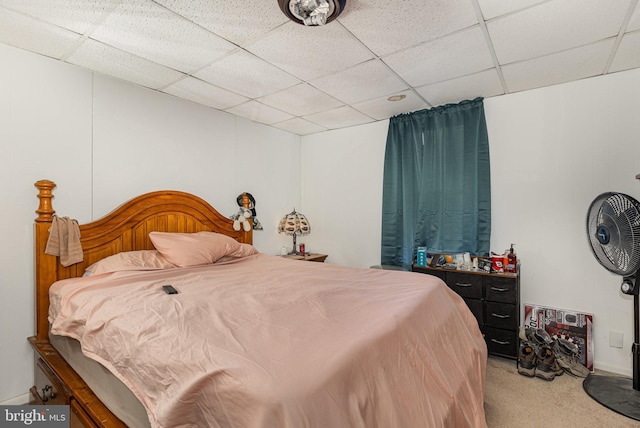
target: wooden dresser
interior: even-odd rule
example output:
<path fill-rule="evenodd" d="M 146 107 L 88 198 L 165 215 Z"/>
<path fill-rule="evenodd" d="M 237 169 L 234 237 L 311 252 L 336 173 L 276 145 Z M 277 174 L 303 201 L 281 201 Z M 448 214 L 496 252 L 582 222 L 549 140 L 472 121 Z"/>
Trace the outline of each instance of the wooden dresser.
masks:
<path fill-rule="evenodd" d="M 412 270 L 416 272 L 428 274 L 439 277 L 453 290 L 462 297 L 478 321 L 481 330 L 485 337 L 489 354 L 516 359 L 518 354 L 518 332 L 520 320 L 520 266 L 518 266 L 518 273 L 490 273 L 479 271 L 469 271 L 427 267 L 413 265 Z"/>

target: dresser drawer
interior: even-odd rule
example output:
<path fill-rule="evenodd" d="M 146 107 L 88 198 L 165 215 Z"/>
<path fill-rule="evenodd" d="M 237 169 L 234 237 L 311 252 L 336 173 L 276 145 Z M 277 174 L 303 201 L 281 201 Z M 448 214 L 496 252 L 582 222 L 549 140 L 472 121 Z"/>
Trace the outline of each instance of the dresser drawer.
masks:
<path fill-rule="evenodd" d="M 443 281 L 446 282 L 446 278 L 447 276 L 446 272 L 434 270 L 430 271 L 428 271 L 427 274 L 438 277 L 439 278 Z"/>
<path fill-rule="evenodd" d="M 518 296 L 517 283 L 515 279 L 509 278 L 487 277 L 486 282 L 486 300 L 490 301 L 515 304 L 518 300 Z"/>
<path fill-rule="evenodd" d="M 447 272 L 447 277 L 446 281 L 448 286 L 461 296 L 466 298 L 479 299 L 483 298 L 483 277 L 479 275 L 475 275 L 460 273 Z"/>
<path fill-rule="evenodd" d="M 464 298 L 465 302 L 478 322 L 479 327 L 484 325 L 484 305 L 482 300 L 478 299 L 472 299 Z"/>
<path fill-rule="evenodd" d="M 503 330 L 485 326 L 484 330 L 487 347 L 489 354 L 496 355 L 500 355 L 513 358 L 517 357 L 518 342 L 517 333 L 516 331 Z"/>
<path fill-rule="evenodd" d="M 501 328 L 503 329 L 516 330 L 518 326 L 518 319 L 517 305 L 492 302 L 486 301 L 486 309 L 485 320 L 487 326 Z"/>
<path fill-rule="evenodd" d="M 63 405 L 69 403 L 69 398 L 61 385 L 62 384 L 41 358 L 36 359 L 35 380 L 35 385 L 31 390 L 32 394 L 37 402 L 37 404 L 50 405 Z"/>

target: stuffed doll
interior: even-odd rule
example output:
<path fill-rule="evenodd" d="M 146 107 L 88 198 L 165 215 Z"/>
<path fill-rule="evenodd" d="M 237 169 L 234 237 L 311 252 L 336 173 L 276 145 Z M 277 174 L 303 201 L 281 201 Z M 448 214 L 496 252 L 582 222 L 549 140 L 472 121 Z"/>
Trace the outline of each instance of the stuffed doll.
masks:
<path fill-rule="evenodd" d="M 249 208 L 252 220 L 252 228 L 255 230 L 264 230 L 256 215 L 255 204 L 255 199 L 250 193 L 244 192 L 237 197 L 237 202 L 238 206 L 243 207 L 243 196 L 246 196 L 249 200 Z"/>
<path fill-rule="evenodd" d="M 242 227 L 245 232 L 251 230 L 252 226 L 250 220 L 252 216 L 252 211 L 244 207 L 240 207 L 237 213 L 229 217 L 234 220 L 233 225 L 233 229 L 239 232 Z"/>

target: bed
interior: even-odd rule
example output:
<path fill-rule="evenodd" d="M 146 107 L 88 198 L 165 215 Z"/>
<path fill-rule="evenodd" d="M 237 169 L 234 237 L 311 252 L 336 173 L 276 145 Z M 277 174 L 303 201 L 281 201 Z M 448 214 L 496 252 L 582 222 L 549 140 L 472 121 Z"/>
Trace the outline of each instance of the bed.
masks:
<path fill-rule="evenodd" d="M 134 198 L 100 220 L 79 226 L 84 260 L 64 268 L 59 257 L 44 252 L 55 212 L 52 206 L 54 182 L 43 180 L 37 182 L 39 204 L 35 226 L 36 292 L 36 335 L 29 338 L 36 355 L 36 384 L 32 389 L 33 403 L 70 404 L 72 426 L 105 427 L 486 427 L 483 398 L 487 349 L 475 319 L 463 301 L 437 277 L 409 272 L 351 268 L 337 265 L 297 261 L 260 253 L 252 245 L 252 231 L 234 230 L 233 223 L 200 198 L 180 191 L 157 191 Z M 161 285 L 173 285 L 178 294 L 166 294 Z"/>

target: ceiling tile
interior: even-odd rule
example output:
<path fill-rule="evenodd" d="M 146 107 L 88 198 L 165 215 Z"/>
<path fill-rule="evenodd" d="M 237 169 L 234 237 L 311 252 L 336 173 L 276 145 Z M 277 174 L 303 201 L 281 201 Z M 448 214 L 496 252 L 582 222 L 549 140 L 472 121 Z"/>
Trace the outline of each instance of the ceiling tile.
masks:
<path fill-rule="evenodd" d="M 403 100 L 391 102 L 385 97 L 354 104 L 353 107 L 367 115 L 376 119 L 377 120 L 383 120 L 395 115 L 410 112 L 432 107 L 426 103 L 412 91 L 408 90 L 400 93 L 397 95 L 407 95 Z"/>
<path fill-rule="evenodd" d="M 164 92 L 208 106 L 223 110 L 242 103 L 248 101 L 246 97 L 236 94 L 203 81 L 192 77 L 187 77 L 163 89 Z"/>
<path fill-rule="evenodd" d="M 114 8 L 122 0 L 27 0 L 0 0 L 0 4 L 17 11 L 20 11 L 43 21 L 55 24 L 80 34 L 84 34 L 102 21 L 107 14 L 111 12 Z"/>
<path fill-rule="evenodd" d="M 479 26 L 471 28 L 383 58 L 386 63 L 407 82 L 413 86 L 418 86 L 443 81 L 488 69 L 494 66 L 493 60 L 483 34 Z"/>
<path fill-rule="evenodd" d="M 93 40 L 87 39 L 78 47 L 68 59 L 68 62 L 143 86 L 155 89 L 163 87 L 183 77 L 183 74 L 171 69 Z"/>
<path fill-rule="evenodd" d="M 624 35 L 612 63 L 609 71 L 613 72 L 640 67 L 640 31 L 629 33 Z"/>
<path fill-rule="evenodd" d="M 295 117 L 289 114 L 282 111 L 253 100 L 249 101 L 226 110 L 228 112 L 258 122 L 268 124 L 284 121 Z"/>
<path fill-rule="evenodd" d="M 335 129 L 367 123 L 375 121 L 375 120 L 348 106 L 343 106 L 338 108 L 322 112 L 304 116 L 304 118 L 310 121 L 321 125 L 329 129 Z"/>
<path fill-rule="evenodd" d="M 0 42 L 9 45 L 30 51 L 47 56 L 59 59 L 79 41 L 81 36 L 72 32 L 63 29 L 51 24 L 41 22 L 33 18 L 0 7 Z"/>
<path fill-rule="evenodd" d="M 273 0 L 0 0 L 0 42 L 73 64 L 276 127 L 302 135 L 388 117 L 437 105 L 544 86 L 611 72 L 640 67 L 640 0 L 347 0 L 344 12 L 327 26 L 307 27 L 290 22 Z M 388 102 L 387 98 L 402 92 L 408 97 L 398 102 Z"/>
<path fill-rule="evenodd" d="M 434 106 L 458 102 L 479 97 L 489 97 L 499 95 L 504 93 L 503 87 L 497 72 L 494 68 L 479 73 L 450 80 L 420 87 L 416 89 L 428 102 Z"/>
<path fill-rule="evenodd" d="M 558 53 L 534 59 L 511 64 L 501 67 L 509 92 L 514 92 L 562 83 L 602 74 L 604 70 L 607 60 L 614 43 L 614 39 L 609 39 L 604 41 Z"/>
<path fill-rule="evenodd" d="M 179 0 L 154 0 L 157 2 L 222 37 L 238 45 L 244 45 L 253 41 L 275 28 L 289 21 L 279 9 L 275 0 L 246 0 L 240 1 L 218 0 L 193 0 L 189 1 Z"/>
<path fill-rule="evenodd" d="M 259 58 L 245 51 L 239 51 L 220 60 L 196 73 L 195 76 L 209 82 L 251 98 L 256 98 L 273 93 L 300 83 L 300 80 Z"/>
<path fill-rule="evenodd" d="M 490 19 L 509 13 L 523 9 L 548 0 L 512 0 L 508 1 L 502 0 L 478 0 L 484 19 Z"/>
<path fill-rule="evenodd" d="M 408 86 L 392 71 L 383 63 L 379 60 L 375 59 L 355 66 L 344 71 L 312 80 L 308 83 L 319 89 L 346 103 L 353 103 L 375 98 L 408 89 Z M 375 82 L 374 86 L 370 82 Z"/>
<path fill-rule="evenodd" d="M 259 101 L 263 103 L 287 112 L 295 116 L 302 116 L 339 107 L 342 103 L 317 89 L 307 84 L 300 84 L 295 86 L 259 99 Z"/>
<path fill-rule="evenodd" d="M 338 22 L 334 21 L 324 26 L 310 27 L 294 23 L 290 21 L 267 34 L 264 38 L 247 46 L 248 51 L 305 81 L 339 71 L 373 58 L 373 54 L 356 39 Z"/>
<path fill-rule="evenodd" d="M 289 120 L 274 124 L 272 126 L 291 132 L 298 135 L 308 135 L 324 131 L 328 130 L 327 129 L 319 125 L 310 122 L 304 119 L 300 118 L 295 118 Z"/>
<path fill-rule="evenodd" d="M 476 14 L 471 1 L 467 0 L 430 0 L 408 1 L 368 0 L 366 1 L 351 1 L 347 2 L 345 9 L 338 19 L 345 27 L 380 57 L 462 29 L 478 23 Z"/>
<path fill-rule="evenodd" d="M 174 13 L 152 2 L 144 0 L 130 0 L 121 3 L 99 28 L 94 31 L 91 37 L 102 42 L 180 71 L 189 73 L 201 68 L 236 48 L 236 46 L 192 23 L 183 18 L 177 18 Z"/>
<path fill-rule="evenodd" d="M 557 0 L 543 3 L 529 9 L 491 21 L 487 26 L 499 63 L 504 64 L 537 57 L 583 45 L 617 35 L 623 22 L 629 3 L 625 1 L 593 0 Z"/>

